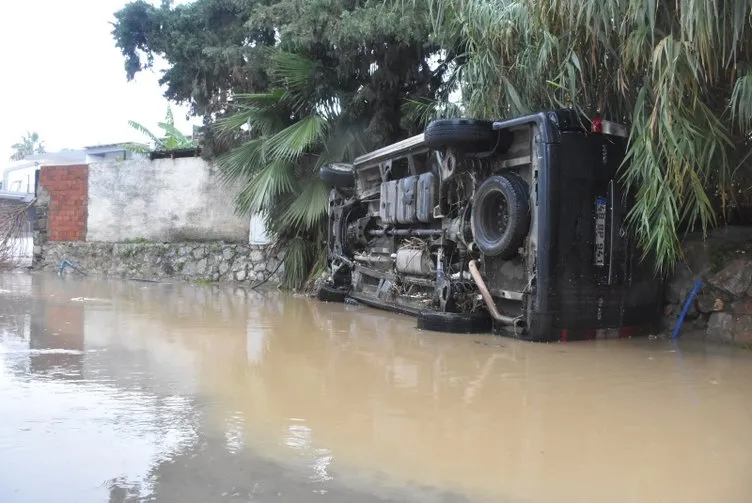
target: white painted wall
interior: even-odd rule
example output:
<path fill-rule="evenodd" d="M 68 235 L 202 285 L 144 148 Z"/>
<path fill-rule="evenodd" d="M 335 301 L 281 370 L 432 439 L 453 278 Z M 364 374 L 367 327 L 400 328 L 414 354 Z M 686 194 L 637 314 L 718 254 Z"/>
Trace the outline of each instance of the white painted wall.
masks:
<path fill-rule="evenodd" d="M 263 214 L 253 214 L 250 219 L 250 229 L 249 244 L 264 245 L 271 243 L 271 239 L 266 229 Z"/>
<path fill-rule="evenodd" d="M 91 164 L 89 170 L 87 240 L 115 242 L 142 238 L 147 240 L 163 242 L 221 240 L 247 243 L 249 239 L 250 222 L 248 217 L 241 218 L 234 214 L 234 198 L 238 189 L 229 189 L 218 181 L 215 170 L 201 158 L 182 158 L 178 159 L 162 159 L 151 161 L 147 159 Z"/>

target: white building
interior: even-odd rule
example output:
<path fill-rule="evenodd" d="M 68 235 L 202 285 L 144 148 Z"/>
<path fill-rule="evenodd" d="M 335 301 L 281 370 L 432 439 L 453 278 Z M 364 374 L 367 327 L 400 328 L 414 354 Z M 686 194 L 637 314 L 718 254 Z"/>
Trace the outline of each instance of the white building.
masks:
<path fill-rule="evenodd" d="M 121 143 L 104 145 L 89 146 L 79 150 L 66 150 L 28 156 L 22 160 L 13 162 L 4 169 L 0 189 L 5 192 L 24 193 L 34 193 L 36 172 L 42 165 L 68 165 L 87 164 L 132 159 L 141 155 L 126 150 Z"/>

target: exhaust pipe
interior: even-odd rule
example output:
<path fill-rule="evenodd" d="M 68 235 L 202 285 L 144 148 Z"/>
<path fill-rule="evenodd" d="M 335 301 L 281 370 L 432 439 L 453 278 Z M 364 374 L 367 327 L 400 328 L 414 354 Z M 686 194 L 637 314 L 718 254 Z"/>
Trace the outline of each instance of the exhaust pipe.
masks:
<path fill-rule="evenodd" d="M 517 326 L 521 320 L 501 313 L 495 303 L 479 271 L 476 260 L 471 260 L 468 265 L 468 268 L 472 277 L 479 289 L 487 307 L 492 317 L 500 323 L 507 325 Z"/>

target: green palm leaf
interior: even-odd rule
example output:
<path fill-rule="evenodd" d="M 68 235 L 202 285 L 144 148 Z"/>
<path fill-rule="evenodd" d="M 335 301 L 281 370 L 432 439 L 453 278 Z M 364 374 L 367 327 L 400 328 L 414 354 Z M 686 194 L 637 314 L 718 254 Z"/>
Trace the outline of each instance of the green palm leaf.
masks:
<path fill-rule="evenodd" d="M 248 183 L 236 198 L 236 209 L 239 214 L 248 214 L 260 212 L 270 209 L 276 200 L 292 192 L 295 186 L 294 170 L 292 165 L 283 161 L 270 162 L 258 169 Z"/>
<path fill-rule="evenodd" d="M 255 175 L 264 164 L 263 145 L 264 138 L 256 138 L 256 139 L 248 141 L 223 155 L 218 158 L 216 163 L 220 173 L 220 181 L 226 184 L 230 184 L 234 183 L 240 179 L 249 180 Z"/>
<path fill-rule="evenodd" d="M 302 188 L 283 214 L 280 217 L 284 222 L 287 227 L 302 230 L 314 227 L 317 224 L 325 217 L 327 211 L 329 195 L 329 188 L 318 178 L 311 177 L 302 184 Z"/>
<path fill-rule="evenodd" d="M 282 278 L 282 285 L 289 288 L 299 288 L 305 281 L 308 277 L 310 269 L 316 254 L 316 247 L 314 243 L 302 237 L 298 237 L 291 240 L 287 243 L 287 250 L 284 263 L 285 266 Z"/>
<path fill-rule="evenodd" d="M 662 272 L 671 268 L 681 255 L 681 231 L 695 227 L 705 231 L 717 224 L 727 205 L 734 204 L 730 190 L 735 170 L 730 167 L 731 158 L 747 163 L 748 136 L 752 128 L 752 74 L 746 63 L 752 55 L 752 37 L 747 25 L 752 14 L 752 0 L 700 0 L 673 2 L 650 0 L 585 0 L 581 2 L 554 0 L 466 0 L 462 2 L 426 0 L 437 38 L 450 47 L 463 47 L 464 53 L 455 71 L 459 80 L 457 87 L 472 116 L 500 117 L 567 105 L 591 116 L 598 112 L 612 120 L 627 122 L 631 130 L 627 158 L 621 173 L 637 200 L 628 220 L 645 252 L 654 255 Z M 719 194 L 720 207 L 711 199 L 711 194 Z M 422 0 L 411 0 L 416 9 Z"/>
<path fill-rule="evenodd" d="M 734 86 L 729 104 L 729 108 L 732 120 L 740 129 L 746 131 L 752 129 L 752 71 L 738 79 Z"/>
<path fill-rule="evenodd" d="M 276 51 L 271 58 L 270 73 L 277 85 L 291 93 L 306 99 L 310 98 L 313 88 L 313 77 L 315 65 L 311 60 L 295 53 L 283 51 Z"/>
<path fill-rule="evenodd" d="M 305 151 L 312 148 L 324 139 L 328 129 L 328 123 L 323 117 L 316 115 L 311 115 L 302 119 L 288 127 L 271 136 L 266 140 L 268 145 L 268 154 L 270 158 L 288 161 L 292 161 L 299 157 Z"/>
<path fill-rule="evenodd" d="M 251 131 L 264 136 L 270 136 L 284 127 L 284 123 L 280 116 L 279 111 L 271 107 L 258 108 L 256 107 L 247 107 L 242 105 L 237 107 L 237 111 L 231 115 L 217 121 L 216 126 L 221 136 L 226 137 L 235 134 L 242 128 L 246 127 Z"/>

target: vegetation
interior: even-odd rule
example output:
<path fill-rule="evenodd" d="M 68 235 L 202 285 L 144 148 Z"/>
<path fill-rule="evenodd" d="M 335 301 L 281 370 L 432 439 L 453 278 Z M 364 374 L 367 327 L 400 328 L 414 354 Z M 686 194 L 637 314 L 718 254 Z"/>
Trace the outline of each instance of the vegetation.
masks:
<path fill-rule="evenodd" d="M 636 193 L 636 206 L 629 216 L 630 223 L 646 252 L 655 252 L 660 270 L 669 270 L 681 254 L 680 229 L 698 227 L 705 231 L 720 221 L 743 192 L 731 182 L 750 171 L 749 139 L 752 126 L 752 31 L 749 26 L 752 6 L 750 0 L 702 1 L 631 0 L 468 0 L 461 2 L 430 0 L 429 10 L 437 42 L 446 47 L 457 47 L 459 56 L 450 61 L 453 72 L 451 81 L 472 116 L 505 117 L 553 107 L 574 107 L 591 117 L 598 115 L 628 124 L 631 129 L 628 163 L 622 177 Z M 419 7 L 421 2 L 396 2 L 408 11 Z"/>
<path fill-rule="evenodd" d="M 752 130 L 752 52 L 752 1 L 581 0 L 361 0 L 198 0 L 188 5 L 155 7 L 139 0 L 119 10 L 113 33 L 125 59 L 128 78 L 151 66 L 156 56 L 166 59 L 170 66 L 162 78 L 168 99 L 189 104 L 207 125 L 204 150 L 217 157 L 227 180 L 245 183 L 237 205 L 240 212 L 265 211 L 270 229 L 294 244 L 286 260 L 286 284 L 298 286 L 317 259 L 323 237 L 325 190 L 316 177 L 319 166 L 328 159 L 347 160 L 358 152 L 406 137 L 436 115 L 457 115 L 502 118 L 554 107 L 575 107 L 590 117 L 597 115 L 629 125 L 630 145 L 622 179 L 634 190 L 637 202 L 628 220 L 645 252 L 655 254 L 660 271 L 668 271 L 681 255 L 681 232 L 696 227 L 705 231 L 721 222 L 748 192 L 743 180 L 750 175 L 750 134 Z M 450 92 L 459 95 L 458 104 L 448 102 Z"/>
<path fill-rule="evenodd" d="M 139 123 L 134 121 L 129 121 L 129 125 L 133 128 L 151 139 L 152 144 L 134 143 L 130 143 L 125 146 L 127 149 L 135 152 L 146 153 L 154 151 L 170 151 L 174 150 L 196 148 L 198 145 L 195 140 L 186 136 L 175 127 L 173 115 L 170 107 L 168 105 L 165 121 L 157 124 L 163 130 L 164 135 L 160 137 L 157 136 L 148 129 Z"/>
<path fill-rule="evenodd" d="M 27 132 L 21 139 L 21 141 L 14 144 L 11 147 L 14 151 L 9 160 L 16 161 L 21 160 L 30 155 L 42 154 L 46 152 L 43 141 L 41 141 L 37 132 Z"/>
<path fill-rule="evenodd" d="M 149 66 L 157 55 L 171 63 L 162 80 L 167 86 L 167 98 L 189 103 L 195 113 L 203 114 L 206 124 L 219 126 L 204 129 L 205 149 L 215 155 L 226 181 L 244 184 L 236 205 L 242 214 L 259 211 L 266 215 L 269 230 L 288 244 L 283 282 L 288 287 L 299 287 L 320 262 L 325 238 L 325 214 L 328 192 L 317 176 L 321 165 L 330 160 L 347 160 L 366 150 L 418 132 L 420 126 L 404 108 L 406 102 L 442 97 L 444 67 L 432 70 L 427 60 L 439 47 L 426 42 L 431 32 L 427 16 L 403 13 L 399 8 L 385 8 L 381 0 L 342 0 L 326 1 L 292 0 L 227 2 L 223 0 L 198 0 L 190 5 L 153 7 L 141 1 L 131 3 L 116 14 L 115 38 L 125 57 L 128 77 Z"/>

